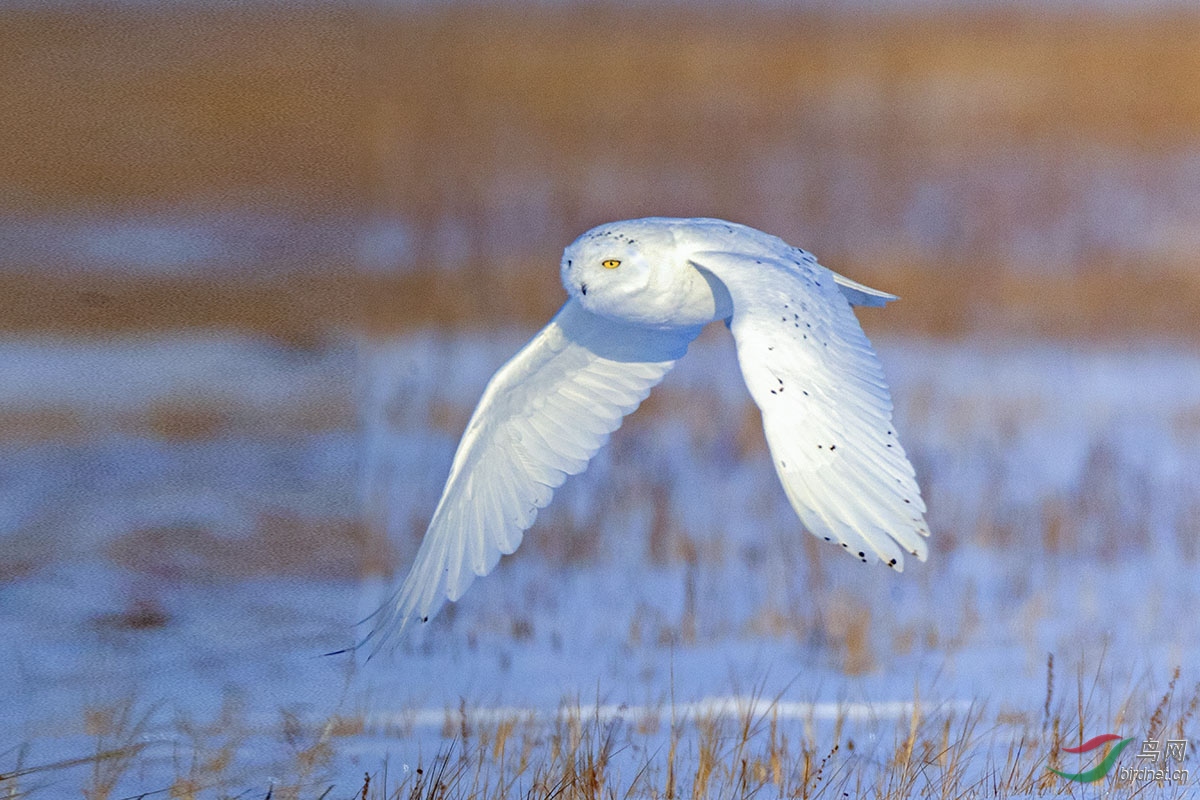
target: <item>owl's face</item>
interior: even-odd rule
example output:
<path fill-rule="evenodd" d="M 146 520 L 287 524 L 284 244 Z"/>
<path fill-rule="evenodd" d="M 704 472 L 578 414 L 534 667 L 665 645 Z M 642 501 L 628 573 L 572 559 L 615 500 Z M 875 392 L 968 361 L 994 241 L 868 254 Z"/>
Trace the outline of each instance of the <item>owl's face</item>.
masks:
<path fill-rule="evenodd" d="M 716 278 L 690 264 L 689 257 L 694 250 L 675 220 L 654 218 L 606 224 L 588 231 L 565 249 L 561 264 L 562 279 L 567 292 L 591 312 L 603 316 L 655 327 L 695 326 L 728 316 L 731 310 L 728 294 Z"/>

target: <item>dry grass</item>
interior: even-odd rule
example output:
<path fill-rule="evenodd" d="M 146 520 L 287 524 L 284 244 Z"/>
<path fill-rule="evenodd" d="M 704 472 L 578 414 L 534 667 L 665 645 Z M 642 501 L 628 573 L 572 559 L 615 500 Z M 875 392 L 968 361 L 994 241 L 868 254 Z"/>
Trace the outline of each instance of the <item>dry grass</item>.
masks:
<path fill-rule="evenodd" d="M 262 334 L 300 348 L 315 347 L 331 333 L 354 327 L 359 316 L 355 303 L 356 284 L 352 278 L 336 274 L 304 274 L 272 279 L 212 280 L 201 277 L 174 279 L 143 279 L 8 273 L 0 273 L 0 332 L 67 332 L 96 336 L 189 328 L 223 328 Z"/>
<path fill-rule="evenodd" d="M 307 797 L 406 798 L 602 798 L 819 797 L 930 798 L 1075 796 L 1082 787 L 1052 775 L 1050 767 L 1073 772 L 1081 758 L 1062 751 L 1099 732 L 1114 730 L 1136 739 L 1194 738 L 1200 685 L 1180 690 L 1181 669 L 1165 674 L 1166 684 L 1137 686 L 1111 710 L 1097 709 L 1102 670 L 1076 672 L 1063 700 L 1055 700 L 1052 658 L 1044 707 L 994 713 L 982 702 L 965 709 L 945 709 L 914 696 L 907 715 L 862 726 L 842 716 L 825 722 L 784 718 L 777 704 L 752 694 L 737 713 L 681 716 L 668 704 L 657 713 L 667 724 L 606 715 L 572 703 L 547 720 L 521 715 L 499 718 L 489 710 L 464 707 L 450 714 L 438 752 L 400 767 L 386 762 L 366 771 L 359 784 L 331 777 L 343 745 L 357 749 L 385 731 L 361 717 L 335 717 L 315 724 L 283 712 L 273 736 L 284 745 L 271 780 L 247 770 L 242 762 L 266 732 L 249 726 L 238 703 L 230 701 L 208 725 L 179 717 L 165 728 L 151 725 L 151 714 L 128 702 L 87 711 L 87 728 L 97 747 L 92 756 L 69 762 L 32 766 L 21 764 L 0 777 L 0 789 L 18 798 L 38 780 L 78 768 L 91 769 L 84 796 L 100 800 L 127 783 L 154 749 L 146 744 L 165 739 L 177 741 L 171 796 Z M 1166 782 L 1148 786 L 1121 779 L 1115 770 L 1099 786 L 1114 797 L 1182 797 L 1189 789 Z M 403 737 L 387 747 L 404 749 Z"/>
<path fill-rule="evenodd" d="M 218 581 L 268 575 L 351 580 L 392 569 L 395 558 L 386 540 L 370 535 L 362 524 L 344 517 L 315 518 L 280 510 L 262 510 L 250 521 L 245 535 L 231 535 L 223 531 L 184 525 L 137 528 L 115 537 L 106 547 L 109 562 L 149 582 Z"/>

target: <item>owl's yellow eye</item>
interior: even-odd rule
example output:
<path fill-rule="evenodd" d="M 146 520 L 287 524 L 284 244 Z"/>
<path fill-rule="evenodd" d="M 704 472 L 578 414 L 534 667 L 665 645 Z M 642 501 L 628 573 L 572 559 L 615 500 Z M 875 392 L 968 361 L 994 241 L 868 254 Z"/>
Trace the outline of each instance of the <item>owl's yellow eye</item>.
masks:
<path fill-rule="evenodd" d="M 602 262 L 602 266 L 608 269 L 614 269 L 620 266 L 621 261 L 614 259 L 607 259 Z"/>

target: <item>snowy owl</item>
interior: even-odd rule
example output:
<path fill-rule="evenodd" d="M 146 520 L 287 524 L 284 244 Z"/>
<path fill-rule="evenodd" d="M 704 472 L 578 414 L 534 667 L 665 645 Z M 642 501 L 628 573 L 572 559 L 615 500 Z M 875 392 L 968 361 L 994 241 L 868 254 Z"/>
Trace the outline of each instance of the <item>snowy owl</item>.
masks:
<path fill-rule="evenodd" d="M 920 490 L 892 423 L 892 401 L 878 360 L 850 305 L 882 306 L 896 296 L 866 287 L 820 266 L 811 254 L 754 228 L 714 219 L 647 218 L 606 224 L 587 231 L 564 250 L 560 274 L 569 299 L 547 325 L 491 378 L 462 436 L 443 492 L 406 580 L 374 616 L 375 649 L 394 639 L 414 620 L 427 621 L 445 602 L 458 600 L 476 577 L 491 573 L 501 555 L 513 553 L 535 518 L 567 476 L 580 473 L 609 436 L 663 378 L 706 324 L 722 319 L 732 332 L 743 378 L 761 413 L 770 456 L 790 503 L 807 530 L 865 563 L 881 561 L 899 572 L 906 553 L 924 561 L 928 533 Z"/>

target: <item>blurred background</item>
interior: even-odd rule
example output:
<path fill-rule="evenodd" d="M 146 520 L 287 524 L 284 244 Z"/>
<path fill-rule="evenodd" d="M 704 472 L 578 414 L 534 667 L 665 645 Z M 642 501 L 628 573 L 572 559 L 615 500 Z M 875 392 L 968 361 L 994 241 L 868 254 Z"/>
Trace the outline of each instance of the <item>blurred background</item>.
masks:
<path fill-rule="evenodd" d="M 1187 4 L 1054 3 L 1031 5 L 892 2 L 883 11 L 850 3 L 788 8 L 667 5 L 345 4 L 22 4 L 5 10 L 3 114 L 3 325 L 7 331 L 105 335 L 173 328 L 238 330 L 300 344 L 364 323 L 385 327 L 458 324 L 482 308 L 531 325 L 542 321 L 561 299 L 548 275 L 564 243 L 598 221 L 650 215 L 722 215 L 800 242 L 837 268 L 892 286 L 906 301 L 872 323 L 932 335 L 1187 336 L 1195 329 L 1200 107 L 1200 21 Z M 504 303 L 481 301 L 480 273 Z"/>
<path fill-rule="evenodd" d="M 174 682 L 190 681 L 201 717 L 235 694 L 265 707 L 304 700 L 326 677 L 312 663 L 248 659 L 264 642 L 290 655 L 346 646 L 351 624 L 379 598 L 359 596 L 362 578 L 397 579 L 421 535 L 461 429 L 488 375 L 563 302 L 556 269 L 561 248 L 592 224 L 641 216 L 718 216 L 760 228 L 814 252 L 824 265 L 903 299 L 861 318 L 893 377 L 901 426 L 930 500 L 935 562 L 967 548 L 1025 550 L 1019 564 L 1046 553 L 1114 559 L 1147 552 L 1196 564 L 1200 368 L 1192 353 L 1200 330 L 1200 15 L 1191 3 L 828 2 L 812 3 L 252 3 L 16 2 L 0 10 L 0 630 L 13 646 L 0 667 L 0 701 L 25 700 L 9 755 L 49 718 L 64 719 L 116 687 L 181 704 Z M 679 611 L 663 610 L 660 635 L 622 633 L 638 641 L 720 642 L 697 602 L 695 570 L 764 555 L 689 513 L 688 478 L 745 480 L 746 504 L 783 526 L 787 507 L 764 467 L 756 414 L 732 377 L 704 406 L 706 371 L 729 372 L 731 354 L 701 339 L 697 363 L 598 468 L 596 482 L 639 467 L 646 475 L 610 501 L 583 477 L 526 561 L 532 573 L 614 560 L 593 538 L 623 506 L 646 513 L 618 524 L 657 568 L 690 570 Z M 829 610 L 797 611 L 788 584 L 841 579 L 798 571 L 780 594 L 747 609 L 741 635 L 818 643 L 841 671 L 869 673 L 910 650 L 875 640 L 867 597 L 867 630 Z M 562 632 L 537 618 L 496 623 L 508 641 L 544 643 Z M 727 438 L 689 435 L 716 407 L 735 421 Z M 908 647 L 978 630 L 956 616 L 952 632 L 913 627 Z M 1013 603 L 1049 603 L 1032 582 L 1002 585 Z M 778 546 L 805 563 L 836 562 L 805 542 Z M 1196 652 L 1192 633 L 1167 641 L 1155 627 L 1144 635 L 1174 652 Z M 1048 645 L 1031 632 L 1030 659 L 1041 670 Z"/>

